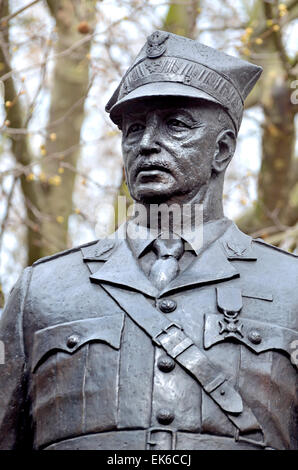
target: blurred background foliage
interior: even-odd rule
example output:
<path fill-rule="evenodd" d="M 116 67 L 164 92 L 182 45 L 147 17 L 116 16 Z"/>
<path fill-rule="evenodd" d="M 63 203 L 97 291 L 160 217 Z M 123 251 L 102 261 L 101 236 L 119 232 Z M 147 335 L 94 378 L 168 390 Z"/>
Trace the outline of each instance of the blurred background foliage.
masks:
<path fill-rule="evenodd" d="M 235 158 L 228 171 L 224 196 L 226 214 L 237 222 L 243 231 L 293 252 L 298 250 L 298 164 L 296 139 L 298 90 L 297 42 L 298 0 L 279 1 L 275 0 L 181 0 L 173 1 L 149 0 L 0 0 L 0 74 L 3 96 L 0 106 L 0 304 L 24 267 L 39 258 L 87 241 L 107 235 L 120 221 L 117 198 L 118 194 L 129 197 L 123 176 L 120 140 L 120 133 L 105 114 L 104 107 L 123 74 L 149 35 L 157 28 L 187 36 L 262 66 L 264 70 L 262 77 L 248 99 Z"/>

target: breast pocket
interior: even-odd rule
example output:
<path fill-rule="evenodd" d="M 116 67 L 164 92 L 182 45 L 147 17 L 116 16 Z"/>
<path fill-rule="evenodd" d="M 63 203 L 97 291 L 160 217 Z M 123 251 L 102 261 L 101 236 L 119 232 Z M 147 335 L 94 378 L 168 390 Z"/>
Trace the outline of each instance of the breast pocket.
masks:
<path fill-rule="evenodd" d="M 55 441 L 91 432 L 101 431 L 115 428 L 117 423 L 118 381 L 120 354 L 120 345 L 124 319 L 122 314 L 96 318 L 90 318 L 59 324 L 37 331 L 34 336 L 33 348 L 31 365 L 32 379 L 33 408 L 32 412 L 35 426 L 35 445 L 39 447 Z"/>
<path fill-rule="evenodd" d="M 244 344 L 257 354 L 263 352 L 271 350 L 278 350 L 292 356 L 293 345 L 298 341 L 298 333 L 294 330 L 277 325 L 246 318 L 240 318 L 231 333 L 228 328 L 224 329 L 222 320 L 220 314 L 209 314 L 205 317 L 204 340 L 204 346 L 207 349 L 218 343 L 230 340 Z"/>
<path fill-rule="evenodd" d="M 267 322 L 244 317 L 248 313 L 244 310 L 240 314 L 236 323 L 224 323 L 223 315 L 214 313 L 205 315 L 204 334 L 204 347 L 214 357 L 220 353 L 222 364 L 235 358 L 233 375 L 236 386 L 243 400 L 253 411 L 263 430 L 268 445 L 277 449 L 290 448 L 293 436 L 297 431 L 293 431 L 297 414 L 295 408 L 297 404 L 297 374 L 295 369 L 297 365 L 293 359 L 293 345 L 298 343 L 298 333 L 293 329 L 284 327 L 273 322 L 267 317 Z M 267 299 L 259 299 L 260 302 Z"/>

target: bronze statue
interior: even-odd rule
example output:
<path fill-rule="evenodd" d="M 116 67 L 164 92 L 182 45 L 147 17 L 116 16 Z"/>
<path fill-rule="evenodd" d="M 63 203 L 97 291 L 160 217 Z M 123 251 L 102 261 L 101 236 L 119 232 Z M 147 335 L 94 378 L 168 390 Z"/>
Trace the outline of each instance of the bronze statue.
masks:
<path fill-rule="evenodd" d="M 188 39 L 158 30 L 150 36 L 107 105 L 107 111 L 123 132 L 122 146 L 128 187 L 137 205 L 144 209 L 142 217 L 134 217 L 120 228 L 116 236 L 101 240 L 42 259 L 26 269 L 13 290 L 1 319 L 0 338 L 5 344 L 5 364 L 1 365 L 0 388 L 0 447 L 4 449 L 93 449 L 115 450 L 132 449 L 164 450 L 183 449 L 297 449 L 297 379 L 293 349 L 297 343 L 297 257 L 244 234 L 222 212 L 222 193 L 225 171 L 233 155 L 243 110 L 243 102 L 261 74 L 261 68 Z M 191 209 L 189 217 L 179 236 L 170 216 L 168 234 L 165 238 L 160 216 L 152 223 L 150 210 L 155 204 L 178 209 L 188 204 Z M 203 243 L 197 243 L 194 207 L 203 205 Z"/>

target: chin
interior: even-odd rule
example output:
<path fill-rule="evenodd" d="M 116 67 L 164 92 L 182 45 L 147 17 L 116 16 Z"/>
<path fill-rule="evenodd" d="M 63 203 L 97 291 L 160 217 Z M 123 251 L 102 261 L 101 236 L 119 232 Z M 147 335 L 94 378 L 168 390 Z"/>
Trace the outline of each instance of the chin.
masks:
<path fill-rule="evenodd" d="M 132 196 L 136 201 L 141 203 L 148 204 L 159 204 L 165 202 L 173 197 L 175 193 L 172 190 L 164 188 L 155 188 L 151 187 L 145 188 L 143 187 L 133 191 Z"/>

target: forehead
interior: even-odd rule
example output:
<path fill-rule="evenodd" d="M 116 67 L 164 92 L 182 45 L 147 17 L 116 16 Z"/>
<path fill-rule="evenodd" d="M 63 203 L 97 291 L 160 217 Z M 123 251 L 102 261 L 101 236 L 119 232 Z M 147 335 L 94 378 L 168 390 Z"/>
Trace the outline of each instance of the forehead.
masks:
<path fill-rule="evenodd" d="M 176 97 L 168 96 L 170 97 L 147 98 L 136 100 L 126 105 L 122 111 L 122 119 L 129 120 L 136 117 L 145 116 L 149 113 L 156 112 L 161 114 L 166 113 L 185 112 L 195 117 L 202 117 L 214 112 L 218 113 L 219 106 L 214 103 L 209 102 L 205 100 L 194 99 L 182 97 Z"/>

